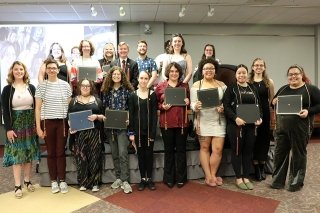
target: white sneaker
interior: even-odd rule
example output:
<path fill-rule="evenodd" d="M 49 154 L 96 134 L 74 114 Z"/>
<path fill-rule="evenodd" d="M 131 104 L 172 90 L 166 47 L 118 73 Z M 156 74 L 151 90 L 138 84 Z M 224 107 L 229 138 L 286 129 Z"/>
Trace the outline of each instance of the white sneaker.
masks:
<path fill-rule="evenodd" d="M 86 187 L 82 186 L 81 186 L 79 190 L 82 191 L 86 191 L 88 189 Z"/>
<path fill-rule="evenodd" d="M 96 185 L 97 186 L 93 186 L 92 191 L 93 192 L 98 192 L 99 190 L 98 186 Z"/>
<path fill-rule="evenodd" d="M 121 180 L 120 179 L 116 179 L 116 180 L 111 186 L 112 189 L 116 189 L 123 186 L 121 185 L 123 184 Z"/>
<path fill-rule="evenodd" d="M 68 192 L 68 186 L 66 182 L 60 182 L 60 185 L 59 185 L 61 193 L 65 194 L 66 193 Z"/>
<path fill-rule="evenodd" d="M 127 194 L 132 192 L 132 189 L 130 185 L 127 181 L 124 181 L 121 187 L 123 189 L 124 193 L 126 193 Z"/>
<path fill-rule="evenodd" d="M 52 193 L 58 193 L 60 190 L 57 182 L 55 181 L 51 183 L 51 189 Z"/>

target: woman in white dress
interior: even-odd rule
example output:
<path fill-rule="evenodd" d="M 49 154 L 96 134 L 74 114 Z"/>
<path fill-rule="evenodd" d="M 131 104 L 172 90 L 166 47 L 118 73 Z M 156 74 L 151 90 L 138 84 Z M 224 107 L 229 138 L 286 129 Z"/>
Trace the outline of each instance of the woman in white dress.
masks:
<path fill-rule="evenodd" d="M 223 82 L 219 81 L 214 78 L 218 68 L 218 63 L 212 57 L 207 59 L 203 59 L 200 63 L 199 70 L 203 75 L 203 79 L 194 83 L 191 89 L 191 108 L 195 111 L 196 115 L 195 121 L 200 143 L 200 162 L 205 174 L 205 183 L 210 186 L 219 186 L 223 184 L 222 178 L 216 176 L 217 171 L 221 160 L 224 143 L 224 140 L 226 132 L 226 121 L 223 113 L 224 111 L 222 104 L 216 107 L 206 108 L 202 108 L 202 104 L 197 97 L 197 91 L 200 90 L 218 88 L 219 102 L 221 102 L 226 86 Z"/>

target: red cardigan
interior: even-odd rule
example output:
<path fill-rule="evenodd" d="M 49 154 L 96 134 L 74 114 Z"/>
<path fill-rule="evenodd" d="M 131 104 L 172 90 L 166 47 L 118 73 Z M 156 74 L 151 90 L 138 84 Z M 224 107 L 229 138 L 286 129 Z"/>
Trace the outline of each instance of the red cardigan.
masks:
<path fill-rule="evenodd" d="M 189 123 L 187 118 L 187 114 L 186 107 L 182 106 L 171 106 L 170 109 L 166 110 L 163 109 L 162 104 L 164 103 L 165 97 L 165 93 L 164 95 L 165 89 L 172 86 L 168 85 L 167 81 L 165 81 L 158 84 L 155 91 L 157 96 L 158 102 L 158 108 L 160 111 L 160 118 L 159 120 L 160 128 L 177 128 L 188 127 Z M 186 93 L 190 105 L 190 93 L 188 84 L 180 82 L 179 82 L 176 87 L 183 87 L 186 89 Z"/>

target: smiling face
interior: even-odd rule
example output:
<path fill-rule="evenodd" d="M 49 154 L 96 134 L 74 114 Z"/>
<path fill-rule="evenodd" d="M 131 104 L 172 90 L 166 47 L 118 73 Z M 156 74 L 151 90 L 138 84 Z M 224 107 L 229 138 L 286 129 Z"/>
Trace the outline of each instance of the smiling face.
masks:
<path fill-rule="evenodd" d="M 170 71 L 169 69 L 169 73 L 168 77 L 169 75 L 169 80 L 174 81 L 172 82 L 176 82 L 178 81 L 180 76 L 179 77 L 179 72 L 177 68 L 175 66 L 171 66 Z"/>
<path fill-rule="evenodd" d="M 297 68 L 292 68 L 290 69 L 289 69 L 287 74 L 288 80 L 288 82 L 290 86 L 297 87 L 303 84 L 302 75 L 301 71 Z"/>
<path fill-rule="evenodd" d="M 253 70 L 255 74 L 260 74 L 262 75 L 265 70 L 266 66 L 265 68 L 265 62 L 262 60 L 256 60 L 252 66 L 252 70 Z"/>
<path fill-rule="evenodd" d="M 204 53 L 206 57 L 207 58 L 214 56 L 213 55 L 213 50 L 212 46 L 208 46 L 210 45 L 206 46 L 205 51 L 204 49 Z"/>
<path fill-rule="evenodd" d="M 114 70 L 112 74 L 112 81 L 115 83 L 120 83 L 121 81 L 121 72 L 118 70 Z"/>
<path fill-rule="evenodd" d="M 82 96 L 86 97 L 90 95 L 91 90 L 91 86 L 89 81 L 87 80 L 83 80 L 81 83 L 80 88 L 80 92 Z"/>
<path fill-rule="evenodd" d="M 60 58 L 62 54 L 62 50 L 59 44 L 55 44 L 52 46 L 51 53 L 54 59 L 60 59 Z"/>
<path fill-rule="evenodd" d="M 247 69 L 243 67 L 239 67 L 236 72 L 236 79 L 238 83 L 242 84 L 247 82 L 248 74 L 248 73 Z"/>
<path fill-rule="evenodd" d="M 147 53 L 147 45 L 144 43 L 141 42 L 138 44 L 137 51 L 140 56 L 145 56 Z"/>
<path fill-rule="evenodd" d="M 139 84 L 139 88 L 146 88 L 148 83 L 150 79 L 149 75 L 144 71 L 143 71 L 139 73 L 139 77 L 138 80 Z"/>
<path fill-rule="evenodd" d="M 18 64 L 15 64 L 12 69 L 12 73 L 15 80 L 15 81 L 18 80 L 23 80 L 25 74 L 25 70 L 23 66 Z"/>
<path fill-rule="evenodd" d="M 59 72 L 58 66 L 54 63 L 50 63 L 46 65 L 46 72 L 48 76 L 48 78 L 57 77 L 57 75 Z"/>
<path fill-rule="evenodd" d="M 204 79 L 208 80 L 212 80 L 214 78 L 215 74 L 215 68 L 214 64 L 210 63 L 206 63 L 203 67 L 202 69 L 202 73 L 204 77 Z"/>
<path fill-rule="evenodd" d="M 182 37 L 177 36 L 175 37 L 173 37 L 171 43 L 172 46 L 174 50 L 178 50 L 180 51 L 182 47 L 183 43 L 182 39 L 180 38 Z"/>
<path fill-rule="evenodd" d="M 91 50 L 91 46 L 89 42 L 87 41 L 83 41 L 82 46 L 82 51 L 84 56 L 90 56 Z"/>
<path fill-rule="evenodd" d="M 123 59 L 127 58 L 129 51 L 129 49 L 127 45 L 125 44 L 120 45 L 118 47 L 118 51 L 119 57 Z"/>
<path fill-rule="evenodd" d="M 115 49 L 114 51 L 114 46 L 111 44 L 109 43 L 104 46 L 104 51 L 103 49 L 104 53 L 104 56 L 107 58 L 112 58 L 114 55 Z"/>

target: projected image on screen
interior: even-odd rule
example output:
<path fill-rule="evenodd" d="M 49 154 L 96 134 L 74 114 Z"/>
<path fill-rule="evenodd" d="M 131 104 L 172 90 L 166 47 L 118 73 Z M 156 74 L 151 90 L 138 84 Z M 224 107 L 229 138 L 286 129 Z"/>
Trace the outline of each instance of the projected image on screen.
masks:
<path fill-rule="evenodd" d="M 65 55 L 71 63 L 71 49 L 75 46 L 79 46 L 80 41 L 84 39 L 90 40 L 94 45 L 96 49 L 94 56 L 97 59 L 102 58 L 103 53 L 102 49 L 105 43 L 110 42 L 116 45 L 117 43 L 117 27 L 115 22 L 112 23 L 100 24 L 57 24 L 35 25 L 2 25 L 0 28 L 0 51 L 1 85 L 1 90 L 7 84 L 6 80 L 9 68 L 15 60 L 20 60 L 26 65 L 31 78 L 31 83 L 37 86 L 38 82 L 38 75 L 40 67 L 43 61 L 48 57 L 50 45 L 55 42 L 59 43 L 63 48 Z"/>

